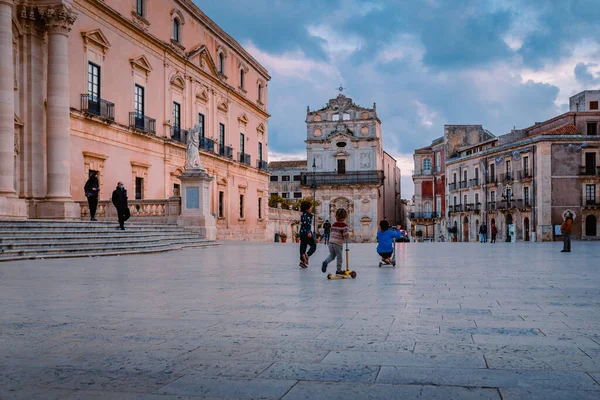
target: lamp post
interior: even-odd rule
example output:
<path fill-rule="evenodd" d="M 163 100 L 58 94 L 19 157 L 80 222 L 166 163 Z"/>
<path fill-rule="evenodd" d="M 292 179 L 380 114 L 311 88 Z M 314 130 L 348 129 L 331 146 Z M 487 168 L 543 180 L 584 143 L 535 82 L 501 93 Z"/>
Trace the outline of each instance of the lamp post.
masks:
<path fill-rule="evenodd" d="M 512 225 L 512 217 L 510 213 L 511 202 L 514 201 L 514 195 L 513 195 L 510 187 L 507 187 L 502 195 L 502 199 L 506 202 L 506 206 L 507 212 L 505 221 L 506 223 L 506 237 L 505 242 L 511 242 L 511 240 L 508 217 L 511 216 L 511 220 L 510 222 Z"/>
<path fill-rule="evenodd" d="M 317 220 L 316 211 L 316 191 L 317 187 L 316 180 L 316 161 L 314 157 L 313 158 L 313 162 L 312 166 L 313 172 L 313 178 L 311 187 L 313 190 L 313 205 L 314 209 L 313 212 L 315 215 L 313 219 L 313 234 L 316 238 L 316 218 Z"/>

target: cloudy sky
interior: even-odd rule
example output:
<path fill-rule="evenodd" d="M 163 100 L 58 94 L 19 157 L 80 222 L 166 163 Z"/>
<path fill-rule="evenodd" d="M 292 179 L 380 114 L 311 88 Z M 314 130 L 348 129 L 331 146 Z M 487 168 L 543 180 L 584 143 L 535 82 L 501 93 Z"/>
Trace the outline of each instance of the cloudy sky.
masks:
<path fill-rule="evenodd" d="M 383 129 L 385 150 L 397 158 L 402 171 L 402 198 L 410 198 L 413 193 L 411 174 L 413 149 L 426 145 L 443 134 L 443 124 L 481 124 L 497 135 L 547 119 L 567 110 L 568 97 L 584 89 L 599 89 L 600 83 L 600 0 L 242 0 L 194 0 L 203 11 L 241 44 L 268 69 L 272 77 L 269 86 L 269 155 L 271 160 L 306 157 L 305 139 L 306 135 L 305 117 L 307 104 L 313 109 L 321 107 L 335 94 L 340 82 L 358 105 L 369 106 L 376 102 Z"/>

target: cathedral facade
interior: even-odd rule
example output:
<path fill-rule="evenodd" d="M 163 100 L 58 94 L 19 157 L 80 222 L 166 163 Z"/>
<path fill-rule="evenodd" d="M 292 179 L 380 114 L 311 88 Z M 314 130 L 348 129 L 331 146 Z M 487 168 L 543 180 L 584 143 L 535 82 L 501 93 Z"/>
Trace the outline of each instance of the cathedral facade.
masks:
<path fill-rule="evenodd" d="M 377 115 L 375 103 L 372 108 L 365 108 L 357 105 L 348 97 L 340 93 L 336 98 L 330 100 L 325 107 L 314 111 L 307 109 L 307 171 L 302 173 L 303 197 L 314 197 L 319 205 L 315 211 L 318 225 L 326 220 L 334 221 L 337 209 L 342 208 L 348 210 L 348 224 L 356 242 L 366 242 L 375 241 L 379 221 L 385 219 L 394 224 L 399 221 L 398 208 L 400 201 L 400 172 L 395 159 L 383 150 L 381 122 Z"/>

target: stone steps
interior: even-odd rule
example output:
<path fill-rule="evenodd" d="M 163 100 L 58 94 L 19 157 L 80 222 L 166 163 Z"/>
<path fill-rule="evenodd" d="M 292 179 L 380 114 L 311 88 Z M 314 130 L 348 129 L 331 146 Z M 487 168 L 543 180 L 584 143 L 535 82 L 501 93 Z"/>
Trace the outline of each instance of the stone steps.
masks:
<path fill-rule="evenodd" d="M 71 257 L 87 257 L 149 253 L 169 251 L 190 247 L 206 247 L 218 244 L 205 240 L 195 232 L 172 225 L 134 223 L 126 224 L 126 231 L 118 230 L 116 222 L 66 221 L 41 220 L 11 221 L 2 220 L 0 224 L 0 244 L 4 251 L 0 255 L 0 261 Z"/>

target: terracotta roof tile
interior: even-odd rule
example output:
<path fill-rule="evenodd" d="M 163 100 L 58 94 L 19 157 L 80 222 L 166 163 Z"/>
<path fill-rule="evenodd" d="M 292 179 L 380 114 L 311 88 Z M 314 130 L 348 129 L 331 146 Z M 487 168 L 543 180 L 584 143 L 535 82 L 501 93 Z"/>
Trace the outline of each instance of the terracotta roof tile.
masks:
<path fill-rule="evenodd" d="M 574 124 L 567 124 L 555 128 L 537 133 L 530 136 L 547 135 L 564 135 L 581 134 L 581 133 Z"/>
<path fill-rule="evenodd" d="M 272 169 L 295 168 L 306 168 L 307 166 L 307 160 L 292 160 L 290 161 L 274 161 L 269 163 L 269 168 Z"/>

